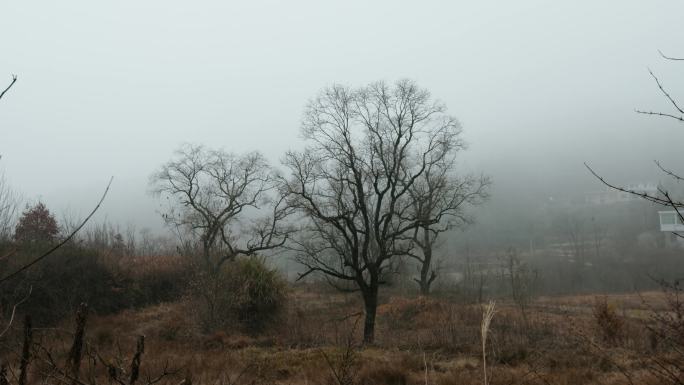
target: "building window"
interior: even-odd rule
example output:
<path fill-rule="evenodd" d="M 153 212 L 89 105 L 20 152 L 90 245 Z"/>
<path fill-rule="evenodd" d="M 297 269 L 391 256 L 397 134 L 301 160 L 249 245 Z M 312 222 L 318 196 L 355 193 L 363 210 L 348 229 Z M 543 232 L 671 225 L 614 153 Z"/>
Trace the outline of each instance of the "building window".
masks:
<path fill-rule="evenodd" d="M 660 220 L 661 224 L 666 225 L 674 225 L 679 223 L 680 222 L 677 217 L 677 214 L 674 212 L 662 212 L 664 213 L 660 213 Z"/>

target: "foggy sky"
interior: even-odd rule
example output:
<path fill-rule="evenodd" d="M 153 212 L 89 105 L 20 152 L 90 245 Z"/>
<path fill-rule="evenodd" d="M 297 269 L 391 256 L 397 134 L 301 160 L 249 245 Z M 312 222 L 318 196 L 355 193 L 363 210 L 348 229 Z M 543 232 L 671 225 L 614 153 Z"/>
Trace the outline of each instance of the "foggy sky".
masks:
<path fill-rule="evenodd" d="M 637 115 L 634 108 L 670 111 L 646 69 L 651 68 L 674 94 L 684 100 L 684 66 L 660 59 L 657 49 L 673 56 L 684 56 L 683 1 L 382 1 L 108 1 L 3 1 L 0 5 L 0 86 L 4 87 L 16 73 L 20 80 L 0 103 L 0 164 L 11 184 L 30 201 L 42 200 L 57 214 L 83 215 L 96 202 L 110 176 L 115 177 L 111 192 L 98 216 L 118 223 L 159 228 L 156 200 L 148 195 L 147 177 L 183 142 L 200 143 L 238 152 L 259 149 L 275 164 L 286 150 L 302 147 L 299 130 L 303 107 L 321 88 L 337 82 L 357 87 L 376 80 L 412 79 L 448 105 L 449 112 L 461 120 L 470 149 L 461 157 L 464 169 L 492 174 L 499 195 L 510 189 L 551 194 L 573 188 L 601 188 L 582 167 L 585 161 L 621 183 L 658 182 L 652 160 L 659 159 L 677 169 L 684 128 L 671 121 Z"/>

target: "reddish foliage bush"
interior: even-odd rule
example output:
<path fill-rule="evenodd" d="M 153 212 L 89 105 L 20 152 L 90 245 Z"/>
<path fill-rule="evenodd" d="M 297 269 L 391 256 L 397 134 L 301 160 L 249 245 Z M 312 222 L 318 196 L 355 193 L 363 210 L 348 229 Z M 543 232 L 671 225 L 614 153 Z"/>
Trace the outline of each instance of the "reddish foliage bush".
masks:
<path fill-rule="evenodd" d="M 59 232 L 59 227 L 54 217 L 43 203 L 41 202 L 32 207 L 27 207 L 20 218 L 16 227 L 14 237 L 17 242 L 40 243 L 53 241 L 57 236 Z"/>

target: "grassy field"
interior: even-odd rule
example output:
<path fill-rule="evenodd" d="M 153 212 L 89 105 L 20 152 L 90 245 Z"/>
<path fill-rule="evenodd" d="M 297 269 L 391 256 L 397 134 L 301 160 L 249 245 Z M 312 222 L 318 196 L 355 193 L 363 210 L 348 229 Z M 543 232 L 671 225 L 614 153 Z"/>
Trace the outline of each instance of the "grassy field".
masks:
<path fill-rule="evenodd" d="M 152 382 L 159 373 L 168 372 L 158 383 L 236 384 L 483 384 L 483 376 L 480 328 L 483 305 L 454 302 L 447 297 L 414 297 L 388 294 L 378 311 L 377 342 L 372 346 L 361 346 L 361 304 L 356 295 L 323 292 L 302 285 L 291 291 L 286 313 L 279 322 L 258 335 L 250 335 L 237 331 L 204 332 L 200 326 L 193 303 L 187 300 L 163 304 L 103 317 L 93 316 L 88 320 L 82 377 L 107 378 L 105 362 L 120 368 L 124 378 L 139 335 L 146 336 L 139 382 Z M 492 384 L 657 384 L 650 366 L 654 357 L 670 357 L 673 353 L 658 343 L 657 337 L 647 330 L 654 314 L 665 314 L 668 305 L 661 292 L 618 295 L 543 297 L 531 302 L 525 309 L 505 301 L 498 301 L 488 340 L 489 377 Z M 56 329 L 34 331 L 40 347 L 50 351 L 55 362 L 65 362 L 71 347 L 73 324 L 73 319 Z M 31 372 L 36 379 L 49 368 L 49 361 L 34 361 Z M 601 310 L 614 318 L 612 324 L 601 323 Z M 20 361 L 9 353 L 7 360 Z"/>

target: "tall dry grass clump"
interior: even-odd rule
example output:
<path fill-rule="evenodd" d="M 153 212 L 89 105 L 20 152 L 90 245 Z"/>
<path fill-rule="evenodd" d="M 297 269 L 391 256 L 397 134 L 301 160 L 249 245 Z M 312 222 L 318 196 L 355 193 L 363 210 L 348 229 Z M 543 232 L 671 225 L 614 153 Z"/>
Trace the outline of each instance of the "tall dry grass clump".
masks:
<path fill-rule="evenodd" d="M 624 334 L 624 322 L 618 314 L 614 305 L 609 304 L 606 297 L 601 298 L 596 298 L 593 307 L 593 317 L 599 332 L 604 342 L 613 345 L 617 344 L 622 338 Z"/>
<path fill-rule="evenodd" d="M 495 313 L 495 301 L 490 301 L 484 309 L 483 314 L 481 325 L 481 344 L 482 350 L 483 372 L 483 385 L 489 385 L 488 379 L 487 364 L 486 343 L 488 334 L 489 334 L 491 322 Z"/>

